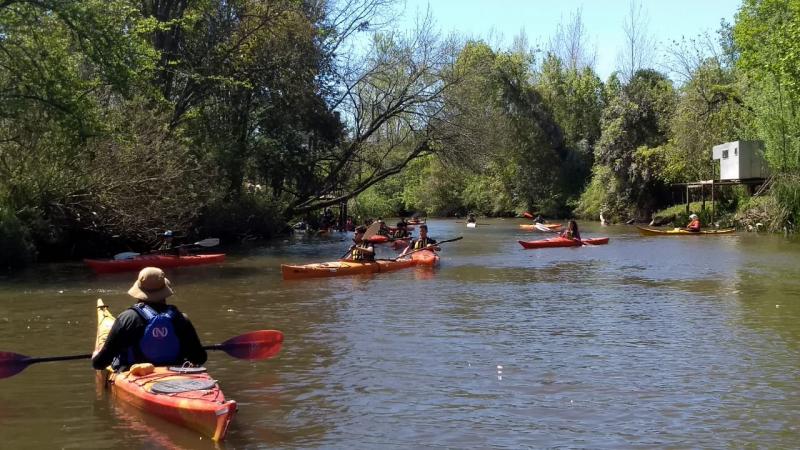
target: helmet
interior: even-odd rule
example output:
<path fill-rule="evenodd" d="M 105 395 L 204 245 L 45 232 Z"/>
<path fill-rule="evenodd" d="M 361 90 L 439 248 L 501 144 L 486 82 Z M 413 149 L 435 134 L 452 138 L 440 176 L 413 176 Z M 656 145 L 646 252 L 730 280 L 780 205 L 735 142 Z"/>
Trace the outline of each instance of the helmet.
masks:
<path fill-rule="evenodd" d="M 165 237 L 171 237 L 173 236 L 173 232 L 170 230 L 168 230 L 163 233 L 164 238 Z"/>
<path fill-rule="evenodd" d="M 689 218 L 692 219 L 696 219 L 699 217 L 695 214 L 690 214 Z"/>

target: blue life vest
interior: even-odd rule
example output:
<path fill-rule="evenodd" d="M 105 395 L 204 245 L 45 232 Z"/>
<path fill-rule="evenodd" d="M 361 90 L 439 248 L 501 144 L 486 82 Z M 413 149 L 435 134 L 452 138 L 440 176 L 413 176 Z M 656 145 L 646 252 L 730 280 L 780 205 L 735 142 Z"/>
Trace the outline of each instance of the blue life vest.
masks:
<path fill-rule="evenodd" d="M 164 313 L 159 313 L 151 307 L 143 303 L 139 303 L 132 308 L 147 322 L 144 333 L 139 343 L 139 350 L 147 361 L 155 365 L 161 365 L 175 363 L 180 355 L 180 341 L 173 325 L 173 319 L 179 313 L 171 304 Z"/>

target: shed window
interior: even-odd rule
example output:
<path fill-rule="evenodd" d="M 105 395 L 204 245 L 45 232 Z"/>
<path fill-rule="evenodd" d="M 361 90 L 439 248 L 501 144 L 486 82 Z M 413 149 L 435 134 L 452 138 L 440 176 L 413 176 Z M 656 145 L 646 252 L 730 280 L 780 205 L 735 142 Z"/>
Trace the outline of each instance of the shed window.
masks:
<path fill-rule="evenodd" d="M 734 155 L 737 156 L 738 156 L 738 147 L 735 147 L 734 150 Z"/>
<path fill-rule="evenodd" d="M 723 150 L 722 154 L 722 158 L 724 159 L 728 159 L 729 155 L 729 151 L 727 150 Z"/>

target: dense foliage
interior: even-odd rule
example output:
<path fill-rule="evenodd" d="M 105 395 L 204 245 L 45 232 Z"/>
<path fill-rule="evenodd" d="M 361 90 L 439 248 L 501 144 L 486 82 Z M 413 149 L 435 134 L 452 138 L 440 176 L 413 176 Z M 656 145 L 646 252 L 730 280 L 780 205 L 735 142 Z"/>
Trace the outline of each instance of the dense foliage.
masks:
<path fill-rule="evenodd" d="M 322 208 L 349 203 L 352 216 L 369 216 L 417 213 L 511 215 L 527 210 L 560 217 L 574 215 L 596 218 L 602 211 L 611 221 L 644 218 L 675 201 L 671 184 L 715 177 L 710 146 L 739 139 L 762 139 L 773 176 L 770 183 L 776 214 L 769 226 L 791 228 L 800 218 L 800 115 L 800 0 L 745 0 L 732 26 L 723 22 L 716 40 L 706 36 L 670 45 L 671 73 L 645 67 L 641 55 L 628 55 L 624 75 L 614 74 L 603 83 L 594 71 L 579 13 L 551 39 L 551 49 L 531 49 L 522 35 L 508 51 L 477 40 L 442 39 L 425 18 L 408 34 L 390 30 L 392 0 L 198 0 L 11 0 L 0 3 L 0 227 L 4 242 L 3 265 L 47 258 L 109 253 L 119 249 L 146 249 L 165 228 L 188 237 L 213 234 L 229 239 L 270 236 L 297 218 L 315 216 Z"/>

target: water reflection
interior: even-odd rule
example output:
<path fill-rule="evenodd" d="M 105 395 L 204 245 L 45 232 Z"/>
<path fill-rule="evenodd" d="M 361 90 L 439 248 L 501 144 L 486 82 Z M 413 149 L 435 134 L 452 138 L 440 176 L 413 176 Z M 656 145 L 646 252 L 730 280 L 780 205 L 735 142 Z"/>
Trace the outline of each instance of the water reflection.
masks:
<path fill-rule="evenodd" d="M 585 236 L 611 236 L 609 246 L 524 251 L 515 240 L 547 237 L 518 230 L 518 220 L 490 221 L 469 233 L 456 221 L 430 221 L 430 235 L 441 240 L 463 235 L 463 240 L 445 245 L 440 266 L 363 276 L 283 282 L 278 265 L 334 260 L 348 248 L 350 236 L 300 237 L 234 250 L 223 266 L 168 271 L 176 291 L 175 303 L 190 315 L 205 343 L 220 342 L 247 331 L 265 328 L 281 329 L 287 335 L 281 355 L 272 361 L 238 361 L 218 352 L 210 355 L 208 369 L 240 407 L 225 448 L 524 448 L 528 447 L 613 448 L 710 448 L 748 446 L 794 448 L 800 440 L 796 423 L 800 339 L 799 279 L 800 245 L 796 239 L 743 234 L 710 238 L 644 238 L 629 227 L 580 224 Z M 186 430 L 118 413 L 113 401 L 95 401 L 92 375 L 86 361 L 32 367 L 16 377 L 0 381 L 0 435 L 9 448 L 49 446 L 43 436 L 60 429 L 61 446 L 86 448 L 122 445 L 137 448 L 194 448 L 208 444 Z M 96 277 L 77 264 L 45 266 L 0 282 L 0 349 L 35 355 L 80 353 L 92 345 L 94 333 L 93 301 L 102 296 L 116 313 L 130 304 L 125 292 L 133 280 L 130 274 Z M 154 444 L 140 426 L 164 435 Z"/>

